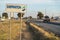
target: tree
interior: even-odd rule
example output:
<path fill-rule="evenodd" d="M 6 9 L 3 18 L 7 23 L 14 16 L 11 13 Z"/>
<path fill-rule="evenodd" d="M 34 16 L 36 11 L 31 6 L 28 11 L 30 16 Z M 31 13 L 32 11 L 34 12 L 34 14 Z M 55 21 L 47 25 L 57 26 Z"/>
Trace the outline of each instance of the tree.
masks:
<path fill-rule="evenodd" d="M 52 15 L 51 19 L 55 18 L 53 17 Z"/>
<path fill-rule="evenodd" d="M 18 13 L 17 15 L 20 19 L 22 15 L 23 18 L 24 14 L 25 13 Z"/>
<path fill-rule="evenodd" d="M 0 17 L 1 19 L 1 15 Z"/>
<path fill-rule="evenodd" d="M 37 17 L 40 19 L 42 19 L 44 15 L 43 16 L 42 12 L 38 12 Z"/>
<path fill-rule="evenodd" d="M 3 12 L 2 17 L 7 18 L 8 18 L 8 14 L 6 13 L 4 13 Z"/>
<path fill-rule="evenodd" d="M 32 19 L 32 16 L 29 16 L 30 19 Z"/>

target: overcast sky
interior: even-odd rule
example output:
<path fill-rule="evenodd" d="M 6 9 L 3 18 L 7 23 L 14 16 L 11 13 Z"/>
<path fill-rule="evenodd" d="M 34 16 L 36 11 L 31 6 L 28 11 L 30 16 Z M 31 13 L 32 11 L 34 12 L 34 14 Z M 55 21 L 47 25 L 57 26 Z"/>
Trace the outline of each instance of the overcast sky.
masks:
<path fill-rule="evenodd" d="M 17 4 L 15 3 L 20 4 L 27 4 L 27 14 L 26 12 L 25 16 L 31 16 L 36 17 L 38 11 L 41 11 L 43 13 L 46 15 L 53 16 L 60 16 L 60 1 L 58 0 L 0 0 L 0 13 L 4 12 L 6 5 L 6 4 L 10 3 Z M 45 14 L 45 10 L 46 10 L 46 14 Z M 16 18 L 16 13 L 15 16 Z"/>

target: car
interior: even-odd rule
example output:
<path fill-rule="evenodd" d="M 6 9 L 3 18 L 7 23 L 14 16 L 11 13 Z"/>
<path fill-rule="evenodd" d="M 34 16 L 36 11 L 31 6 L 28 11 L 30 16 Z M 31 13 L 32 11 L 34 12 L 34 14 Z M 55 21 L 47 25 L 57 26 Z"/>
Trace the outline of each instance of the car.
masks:
<path fill-rule="evenodd" d="M 58 20 L 60 18 L 58 17 L 54 17 L 54 20 Z"/>
<path fill-rule="evenodd" d="M 50 20 L 49 16 L 45 16 L 43 20 L 43 22 L 50 22 Z"/>

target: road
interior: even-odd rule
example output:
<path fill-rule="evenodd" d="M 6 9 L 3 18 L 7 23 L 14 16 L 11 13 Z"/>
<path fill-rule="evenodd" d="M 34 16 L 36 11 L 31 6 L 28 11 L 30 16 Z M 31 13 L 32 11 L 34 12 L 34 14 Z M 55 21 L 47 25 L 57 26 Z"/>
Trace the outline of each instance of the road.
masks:
<path fill-rule="evenodd" d="M 45 30 L 49 32 L 51 32 L 60 37 L 60 25 L 56 25 L 52 23 L 53 24 L 49 23 L 44 23 L 40 21 L 30 21 L 32 22 L 39 26 L 40 26 Z"/>

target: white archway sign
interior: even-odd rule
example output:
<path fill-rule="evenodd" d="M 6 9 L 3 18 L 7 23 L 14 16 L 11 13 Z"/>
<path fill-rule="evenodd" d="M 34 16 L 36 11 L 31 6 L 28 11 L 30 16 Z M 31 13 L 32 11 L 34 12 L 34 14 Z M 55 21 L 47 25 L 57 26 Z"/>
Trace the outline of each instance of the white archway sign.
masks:
<path fill-rule="evenodd" d="M 3 12 L 10 13 L 10 17 L 14 17 L 14 13 L 26 13 L 26 5 L 24 4 L 7 4 L 6 7 L 5 11 Z"/>

